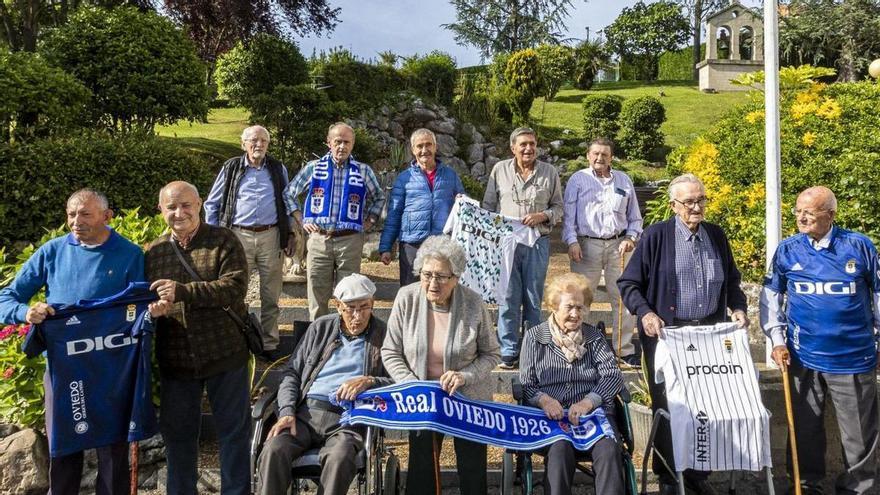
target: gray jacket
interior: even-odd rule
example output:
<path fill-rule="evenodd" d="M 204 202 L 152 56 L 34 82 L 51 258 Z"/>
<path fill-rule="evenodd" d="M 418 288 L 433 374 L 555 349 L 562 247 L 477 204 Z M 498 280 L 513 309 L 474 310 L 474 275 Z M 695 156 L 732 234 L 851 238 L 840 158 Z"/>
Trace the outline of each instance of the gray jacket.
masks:
<path fill-rule="evenodd" d="M 323 367 L 340 344 L 341 315 L 331 314 L 316 319 L 309 327 L 286 366 L 278 392 L 279 417 L 294 415 L 298 406 L 304 402 L 310 388 Z M 366 342 L 364 360 L 364 374 L 376 379 L 374 386 L 384 386 L 392 383 L 384 369 L 380 355 L 380 350 L 386 331 L 386 324 L 372 315 L 366 331 Z"/>
<path fill-rule="evenodd" d="M 466 384 L 458 389 L 469 398 L 488 400 L 492 398 L 486 387 L 480 387 L 479 383 L 487 379 L 491 371 L 500 361 L 500 346 L 488 312 L 479 294 L 458 284 L 453 290 L 450 311 L 450 326 L 444 356 L 444 371 L 452 370 L 460 371 Z M 399 289 L 388 323 L 388 329 L 381 352 L 386 370 L 395 382 L 401 382 L 427 379 L 427 332 L 429 312 L 428 301 L 418 282 Z"/>

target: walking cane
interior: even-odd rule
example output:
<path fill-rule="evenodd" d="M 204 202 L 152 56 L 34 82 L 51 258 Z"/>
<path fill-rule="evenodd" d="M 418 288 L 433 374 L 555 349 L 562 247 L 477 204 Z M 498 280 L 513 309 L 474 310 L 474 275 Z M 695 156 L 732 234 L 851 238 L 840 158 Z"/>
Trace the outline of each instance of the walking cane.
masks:
<path fill-rule="evenodd" d="M 622 296 L 618 289 L 618 310 L 617 341 L 617 355 L 619 360 L 621 358 L 622 344 L 622 329 L 623 321 L 622 323 L 623 311 Z M 625 261 L 625 253 L 620 256 L 620 274 L 622 274 L 624 269 Z M 607 286 L 607 280 L 606 283 Z"/>
<path fill-rule="evenodd" d="M 139 442 L 132 442 L 130 445 L 130 456 L 131 460 L 130 473 L 130 495 L 137 495 L 138 489 L 139 454 Z"/>
<path fill-rule="evenodd" d="M 793 410 L 792 405 L 788 371 L 787 367 L 784 363 L 781 367 L 784 390 L 784 394 L 790 443 L 792 457 L 792 461 L 794 481 L 794 491 L 795 495 L 801 495 L 801 489 L 797 448 L 794 426 Z"/>

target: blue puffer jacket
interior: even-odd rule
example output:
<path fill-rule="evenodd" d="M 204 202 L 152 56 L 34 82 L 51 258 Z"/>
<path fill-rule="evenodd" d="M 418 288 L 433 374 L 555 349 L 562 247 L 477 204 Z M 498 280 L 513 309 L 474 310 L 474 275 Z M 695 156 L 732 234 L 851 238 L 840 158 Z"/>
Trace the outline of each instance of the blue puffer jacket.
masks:
<path fill-rule="evenodd" d="M 395 182 L 388 204 L 388 210 L 379 246 L 379 253 L 390 252 L 393 244 L 397 240 L 408 243 L 419 243 L 431 235 L 441 234 L 456 196 L 464 193 L 462 182 L 454 170 L 438 161 L 433 191 L 429 188 L 428 179 L 414 160 L 409 168 L 400 173 Z"/>

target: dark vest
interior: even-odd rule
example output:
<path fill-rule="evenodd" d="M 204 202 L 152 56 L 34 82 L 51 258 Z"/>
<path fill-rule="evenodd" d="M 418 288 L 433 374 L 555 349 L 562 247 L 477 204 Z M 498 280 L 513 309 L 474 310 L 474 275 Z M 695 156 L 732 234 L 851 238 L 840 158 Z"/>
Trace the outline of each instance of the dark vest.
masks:
<path fill-rule="evenodd" d="M 225 182 L 223 188 L 223 194 L 219 207 L 219 225 L 227 228 L 231 228 L 237 202 L 237 193 L 240 185 L 240 181 L 243 176 L 247 166 L 247 158 L 245 154 L 228 160 L 223 164 L 222 171 L 225 175 Z M 275 199 L 275 205 L 278 221 L 280 249 L 286 248 L 290 231 L 289 220 L 283 198 L 283 191 L 287 184 L 284 179 L 283 166 L 281 162 L 268 155 L 265 158 L 265 165 L 269 170 L 273 186 Z"/>

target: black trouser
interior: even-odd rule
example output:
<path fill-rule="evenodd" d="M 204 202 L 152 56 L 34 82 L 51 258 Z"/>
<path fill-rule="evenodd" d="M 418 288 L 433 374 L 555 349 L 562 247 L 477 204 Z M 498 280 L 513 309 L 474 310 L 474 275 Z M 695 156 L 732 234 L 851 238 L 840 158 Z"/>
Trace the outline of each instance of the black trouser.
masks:
<path fill-rule="evenodd" d="M 435 492 L 436 481 L 434 467 L 434 448 L 439 462 L 443 435 L 428 430 L 410 431 L 409 438 L 409 461 L 407 475 L 406 495 L 422 495 Z M 463 495 L 485 495 L 487 491 L 487 445 L 458 438 L 453 439 L 456 458 L 457 471 L 459 478 L 459 492 Z"/>
<path fill-rule="evenodd" d="M 99 495 L 125 495 L 129 493 L 129 476 L 128 445 L 127 441 L 95 449 L 98 457 L 98 472 L 94 494 Z M 50 458 L 50 467 L 49 471 L 50 485 L 49 495 L 77 495 L 80 491 L 80 487 L 84 461 L 83 450 L 69 455 Z"/>
<path fill-rule="evenodd" d="M 541 450 L 545 458 L 544 495 L 571 494 L 574 477 L 578 460 L 592 460 L 592 465 L 595 476 L 595 494 L 624 494 L 624 479 L 622 453 L 620 446 L 613 438 L 601 438 L 588 452 L 577 451 L 569 441 L 563 440 L 558 441 Z M 616 436 L 620 438 L 619 431 L 616 427 L 615 417 L 609 413 L 608 418 L 614 429 Z"/>
<path fill-rule="evenodd" d="M 399 242 L 399 264 L 400 276 L 399 278 L 401 287 L 411 284 L 419 280 L 419 276 L 414 274 L 413 273 L 413 265 L 417 252 L 421 245 L 421 243 L 411 243 Z"/>
<path fill-rule="evenodd" d="M 649 337 L 645 335 L 643 328 L 639 324 L 639 335 L 645 361 L 644 371 L 647 378 L 649 392 L 652 403 L 652 411 L 655 415 L 658 409 L 669 411 L 666 393 L 664 384 L 655 382 L 654 366 L 657 337 Z M 665 459 L 669 466 L 675 469 L 670 421 L 663 419 L 658 424 L 654 441 L 654 448 Z M 653 455 L 652 471 L 657 475 L 661 483 L 668 484 L 675 484 L 676 474 L 668 470 L 660 459 L 658 455 Z M 684 474 L 687 481 L 695 482 L 707 479 L 710 473 L 709 471 L 698 471 L 687 469 Z M 712 323 L 701 323 L 707 325 Z"/>

